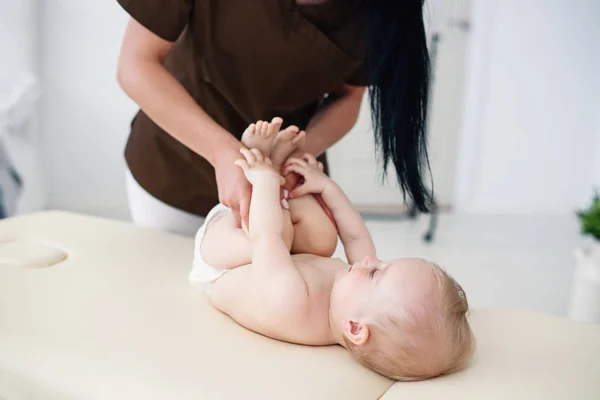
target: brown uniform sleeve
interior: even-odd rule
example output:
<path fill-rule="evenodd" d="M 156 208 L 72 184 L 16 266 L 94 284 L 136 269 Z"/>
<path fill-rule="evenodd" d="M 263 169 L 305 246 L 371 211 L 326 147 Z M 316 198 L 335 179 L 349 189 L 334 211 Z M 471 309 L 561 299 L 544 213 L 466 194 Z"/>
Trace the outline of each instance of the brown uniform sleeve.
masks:
<path fill-rule="evenodd" d="M 353 86 L 367 86 L 367 81 L 365 68 L 363 65 L 351 78 L 346 81 L 347 84 Z"/>
<path fill-rule="evenodd" d="M 120 5 L 129 13 L 132 18 L 149 30 L 161 38 L 171 42 L 176 41 L 188 23 L 189 16 L 194 0 L 117 0 Z"/>

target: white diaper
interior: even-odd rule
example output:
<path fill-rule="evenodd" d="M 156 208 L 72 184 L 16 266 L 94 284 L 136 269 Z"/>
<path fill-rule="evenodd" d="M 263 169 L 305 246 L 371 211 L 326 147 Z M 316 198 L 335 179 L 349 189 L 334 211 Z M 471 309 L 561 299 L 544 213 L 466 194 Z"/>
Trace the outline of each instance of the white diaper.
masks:
<path fill-rule="evenodd" d="M 193 266 L 188 277 L 190 283 L 195 286 L 202 288 L 208 294 L 212 285 L 215 281 L 229 270 L 225 269 L 217 269 L 207 264 L 202 257 L 200 249 L 202 241 L 208 227 L 215 218 L 222 213 L 227 212 L 231 212 L 229 208 L 221 204 L 217 204 L 208 214 L 203 224 L 197 232 L 195 237 Z"/>

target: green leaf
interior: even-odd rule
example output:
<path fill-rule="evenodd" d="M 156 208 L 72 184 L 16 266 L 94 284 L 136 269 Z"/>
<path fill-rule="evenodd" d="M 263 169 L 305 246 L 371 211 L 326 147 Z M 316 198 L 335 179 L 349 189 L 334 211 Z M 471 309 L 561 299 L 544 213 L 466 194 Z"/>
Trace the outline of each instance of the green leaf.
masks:
<path fill-rule="evenodd" d="M 576 214 L 580 221 L 581 225 L 581 232 L 592 236 L 599 240 L 600 240 L 600 193 L 596 191 L 591 204 L 587 209 L 577 211 Z"/>

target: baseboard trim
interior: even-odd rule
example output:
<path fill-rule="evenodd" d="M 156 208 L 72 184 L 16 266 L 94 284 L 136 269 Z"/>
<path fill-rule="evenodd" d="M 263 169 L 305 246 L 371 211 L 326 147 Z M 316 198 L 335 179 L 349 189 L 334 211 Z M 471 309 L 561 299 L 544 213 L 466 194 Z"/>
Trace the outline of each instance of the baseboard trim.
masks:
<path fill-rule="evenodd" d="M 400 219 L 413 218 L 420 214 L 411 215 L 409 207 L 405 205 L 389 204 L 355 204 L 354 207 L 364 219 Z M 437 205 L 437 213 L 448 213 L 452 211 L 452 207 L 448 205 Z"/>

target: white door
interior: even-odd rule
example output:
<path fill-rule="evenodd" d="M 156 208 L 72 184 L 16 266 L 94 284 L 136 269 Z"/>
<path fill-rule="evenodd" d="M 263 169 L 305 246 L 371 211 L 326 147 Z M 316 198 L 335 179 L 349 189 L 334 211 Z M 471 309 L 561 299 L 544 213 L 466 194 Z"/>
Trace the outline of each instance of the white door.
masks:
<path fill-rule="evenodd" d="M 432 88 L 429 129 L 429 153 L 433 176 L 436 201 L 443 208 L 451 208 L 455 178 L 457 147 L 461 124 L 464 78 L 471 0 L 428 0 L 426 16 L 430 39 L 430 48 L 432 55 L 434 81 Z M 363 210 L 387 212 L 403 210 L 402 195 L 395 181 L 395 175 L 391 167 L 388 179 L 382 182 L 380 165 L 375 156 L 371 122 L 367 96 L 365 96 L 357 124 L 352 131 L 329 152 L 332 178 L 341 185 L 357 208 Z M 437 32 L 439 38 L 437 42 L 433 39 Z"/>

